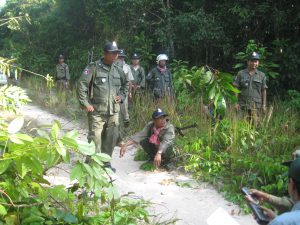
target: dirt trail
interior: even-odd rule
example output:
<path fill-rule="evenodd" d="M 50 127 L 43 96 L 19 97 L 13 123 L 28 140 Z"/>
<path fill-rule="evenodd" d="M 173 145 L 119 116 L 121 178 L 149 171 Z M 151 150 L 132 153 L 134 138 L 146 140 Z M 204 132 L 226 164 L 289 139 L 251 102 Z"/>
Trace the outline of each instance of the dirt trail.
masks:
<path fill-rule="evenodd" d="M 255 220 L 249 215 L 239 215 L 240 210 L 239 207 L 227 201 L 211 186 L 205 183 L 200 184 L 193 180 L 189 176 L 171 172 L 162 171 L 148 172 L 139 170 L 140 162 L 133 161 L 135 149 L 129 150 L 124 158 L 120 159 L 118 149 L 115 149 L 113 156 L 112 165 L 117 169 L 116 176 L 116 184 L 121 194 L 133 192 L 137 195 L 154 203 L 152 211 L 159 215 L 157 219 L 164 220 L 174 218 L 181 219 L 175 224 L 182 225 L 225 225 L 225 216 L 230 214 L 237 224 L 244 225 L 256 225 Z M 21 113 L 26 117 L 35 121 L 38 125 L 49 124 L 54 120 L 60 121 L 64 130 L 78 129 L 80 139 L 86 140 L 86 124 L 80 124 L 75 121 L 70 121 L 43 110 L 36 106 L 29 105 L 22 108 Z M 57 169 L 48 174 L 50 181 L 57 184 L 65 184 L 69 181 L 67 173 Z M 207 220 L 210 216 L 213 219 L 222 219 L 217 222 L 208 224 Z M 221 212 L 225 213 L 224 217 L 217 213 Z M 70 169 L 62 165 L 66 171 Z M 182 187 L 188 183 L 190 187 Z M 230 223 L 227 224 L 234 225 L 234 221 Z"/>

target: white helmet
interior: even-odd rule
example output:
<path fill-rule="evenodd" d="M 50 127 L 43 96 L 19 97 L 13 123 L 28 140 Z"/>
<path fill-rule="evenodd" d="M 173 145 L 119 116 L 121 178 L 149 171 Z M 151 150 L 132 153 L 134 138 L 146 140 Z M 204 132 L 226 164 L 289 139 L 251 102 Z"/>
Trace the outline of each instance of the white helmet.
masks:
<path fill-rule="evenodd" d="M 159 61 L 164 60 L 169 60 L 167 55 L 165 54 L 159 54 L 156 59 L 158 65 Z"/>

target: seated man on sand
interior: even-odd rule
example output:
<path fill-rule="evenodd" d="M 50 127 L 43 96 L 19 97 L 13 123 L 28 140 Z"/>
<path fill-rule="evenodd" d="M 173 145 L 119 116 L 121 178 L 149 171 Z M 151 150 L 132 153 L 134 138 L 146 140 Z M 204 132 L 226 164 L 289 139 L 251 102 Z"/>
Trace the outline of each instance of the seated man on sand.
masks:
<path fill-rule="evenodd" d="M 160 109 L 158 109 L 153 112 L 152 117 L 152 121 L 147 124 L 144 129 L 133 136 L 126 143 L 121 146 L 120 157 L 124 155 L 128 146 L 136 144 L 140 144 L 145 152 L 147 153 L 154 164 L 157 167 L 168 164 L 170 160 L 173 155 L 173 144 L 175 137 L 175 129 L 173 125 L 167 120 L 167 114 Z"/>

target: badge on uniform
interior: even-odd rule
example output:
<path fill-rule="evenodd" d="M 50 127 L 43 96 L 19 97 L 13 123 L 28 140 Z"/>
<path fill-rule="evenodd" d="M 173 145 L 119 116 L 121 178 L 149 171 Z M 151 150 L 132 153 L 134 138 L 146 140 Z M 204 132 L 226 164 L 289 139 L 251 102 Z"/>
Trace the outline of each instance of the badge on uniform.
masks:
<path fill-rule="evenodd" d="M 87 75 L 91 72 L 90 71 L 89 69 L 85 69 L 84 72 L 85 75 Z"/>
<path fill-rule="evenodd" d="M 102 78 L 102 83 L 105 83 L 106 82 L 106 78 Z"/>

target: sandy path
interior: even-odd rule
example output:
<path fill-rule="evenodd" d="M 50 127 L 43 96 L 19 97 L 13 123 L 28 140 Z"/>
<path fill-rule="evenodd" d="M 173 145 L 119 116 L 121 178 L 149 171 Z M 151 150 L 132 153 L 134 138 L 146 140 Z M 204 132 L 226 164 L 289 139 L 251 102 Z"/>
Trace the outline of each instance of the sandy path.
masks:
<path fill-rule="evenodd" d="M 116 149 L 113 155 L 112 165 L 117 169 L 116 176 L 117 177 L 116 184 L 121 194 L 133 192 L 137 195 L 154 203 L 152 211 L 159 215 L 157 219 L 165 220 L 172 218 L 177 218 L 181 220 L 175 224 L 182 225 L 207 225 L 207 219 L 218 209 L 222 209 L 233 217 L 237 224 L 244 225 L 255 225 L 257 224 L 250 215 L 239 215 L 239 208 L 226 200 L 212 187 L 204 182 L 200 184 L 192 180 L 189 176 L 171 172 L 162 171 L 148 172 L 139 170 L 140 162 L 133 161 L 135 148 L 128 151 L 124 158 L 120 159 L 118 153 L 118 149 Z M 68 130 L 77 129 L 81 140 L 86 140 L 86 124 L 80 124 L 75 121 L 70 121 L 52 114 L 33 105 L 29 105 L 22 108 L 21 113 L 26 117 L 35 121 L 38 125 L 49 124 L 54 120 L 60 121 L 64 130 Z M 52 182 L 57 184 L 61 183 L 66 184 L 69 175 L 61 170 L 55 169 L 49 174 L 49 178 Z M 184 183 L 186 182 L 190 183 L 192 187 L 181 187 L 175 183 Z M 221 222 L 213 225 L 222 225 L 225 223 Z M 64 165 L 61 166 L 68 170 Z"/>

